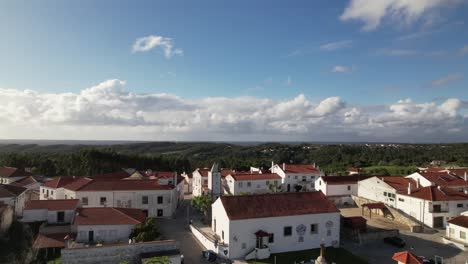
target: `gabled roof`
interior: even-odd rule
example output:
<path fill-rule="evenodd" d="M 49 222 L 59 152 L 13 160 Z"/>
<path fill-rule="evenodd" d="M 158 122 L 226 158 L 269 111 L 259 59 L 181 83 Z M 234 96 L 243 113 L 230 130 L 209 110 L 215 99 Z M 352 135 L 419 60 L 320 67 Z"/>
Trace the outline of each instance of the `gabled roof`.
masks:
<path fill-rule="evenodd" d="M 44 248 L 64 248 L 65 246 L 65 237 L 70 236 L 70 234 L 66 233 L 59 233 L 47 234 L 39 233 L 34 242 L 32 247 L 37 249 Z"/>
<path fill-rule="evenodd" d="M 468 216 L 464 215 L 460 215 L 462 216 L 458 216 L 449 220 L 448 223 L 459 226 L 466 228 L 468 228 Z"/>
<path fill-rule="evenodd" d="M 429 186 L 427 187 L 423 187 L 411 191 L 411 194 L 401 194 L 404 195 L 409 196 L 430 201 L 449 201 L 464 200 L 468 200 L 468 194 L 454 190 L 453 189 L 439 186 Z"/>
<path fill-rule="evenodd" d="M 73 221 L 73 225 L 134 225 L 139 224 L 145 221 L 145 215 L 142 210 L 138 209 L 124 208 L 112 208 L 108 207 L 106 208 L 82 208 L 78 209 Z"/>
<path fill-rule="evenodd" d="M 406 251 L 402 252 L 399 252 L 394 254 L 392 258 L 393 260 L 406 264 L 423 264 L 423 260 L 419 257 L 410 252 Z"/>
<path fill-rule="evenodd" d="M 287 173 L 303 173 L 307 174 L 309 173 L 313 173 L 315 174 L 320 173 L 320 170 L 314 166 L 309 164 L 284 164 L 285 167 L 284 172 Z M 284 168 L 279 164 L 277 165 L 281 167 L 282 170 Z"/>
<path fill-rule="evenodd" d="M 174 184 L 170 184 L 164 185 L 165 184 L 160 184 L 158 180 L 145 180 L 139 179 L 137 180 L 93 180 L 75 189 L 75 191 L 114 191 L 145 190 L 170 190 L 174 188 Z M 178 179 L 181 181 L 184 179 Z"/>
<path fill-rule="evenodd" d="M 468 181 L 466 181 L 462 178 L 456 175 L 448 173 L 449 172 L 421 172 L 419 174 L 429 181 L 437 185 L 450 187 L 451 186 L 468 186 Z"/>
<path fill-rule="evenodd" d="M 232 177 L 237 181 L 246 181 L 265 180 L 280 180 L 281 178 L 278 174 L 274 173 L 261 173 L 263 174 L 255 173 L 244 173 L 246 174 L 240 173 L 242 174 L 231 174 Z"/>
<path fill-rule="evenodd" d="M 29 176 L 27 177 L 22 179 L 18 181 L 11 183 L 12 185 L 24 187 L 29 185 L 38 183 L 38 182 L 33 176 Z"/>
<path fill-rule="evenodd" d="M 26 172 L 17 168 L 11 167 L 0 167 L 0 177 L 4 178 L 19 177 L 24 177 L 32 175 L 30 174 L 32 173 Z"/>
<path fill-rule="evenodd" d="M 208 168 L 199 168 L 195 170 L 198 171 L 201 176 L 202 174 L 202 177 L 208 177 L 208 172 L 210 172 L 210 169 Z"/>
<path fill-rule="evenodd" d="M 410 183 L 415 190 L 417 182 L 411 178 L 406 178 L 402 176 L 393 176 L 377 177 L 376 175 L 376 177 L 392 187 L 393 188 L 398 192 L 407 192 L 408 187 Z"/>
<path fill-rule="evenodd" d="M 61 188 L 76 181 L 81 181 L 81 180 L 86 177 L 72 176 L 60 176 L 56 178 L 43 184 L 42 186 L 52 188 Z"/>
<path fill-rule="evenodd" d="M 121 179 L 129 177 L 131 174 L 126 171 L 122 170 L 123 171 L 120 171 L 108 173 L 96 175 L 91 178 L 95 179 Z"/>
<path fill-rule="evenodd" d="M 237 172 L 234 171 L 236 170 L 226 169 L 221 169 L 221 176 L 223 177 L 227 177 L 225 176 L 231 175 Z"/>
<path fill-rule="evenodd" d="M 3 198 L 16 197 L 27 190 L 27 188 L 22 187 L 9 184 L 0 184 L 0 198 Z"/>
<path fill-rule="evenodd" d="M 25 205 L 24 210 L 34 210 L 45 209 L 51 211 L 71 210 L 75 210 L 78 207 L 79 201 L 78 199 L 59 199 L 57 200 L 32 200 L 28 201 Z"/>
<path fill-rule="evenodd" d="M 352 176 L 321 176 L 321 179 L 325 182 L 330 185 L 339 185 L 344 184 L 342 185 L 349 184 L 357 184 L 358 181 L 366 179 L 371 177 L 373 176 L 354 175 L 350 175 Z"/>
<path fill-rule="evenodd" d="M 320 191 L 314 192 L 276 193 L 251 195 L 229 196 L 222 196 L 219 198 L 230 220 L 236 220 L 273 217 L 314 214 L 339 212 L 336 206 Z"/>
<path fill-rule="evenodd" d="M 464 177 L 465 173 L 466 174 L 468 175 L 468 168 L 459 168 L 455 169 L 449 169 L 447 170 L 454 174 L 460 177 Z"/>

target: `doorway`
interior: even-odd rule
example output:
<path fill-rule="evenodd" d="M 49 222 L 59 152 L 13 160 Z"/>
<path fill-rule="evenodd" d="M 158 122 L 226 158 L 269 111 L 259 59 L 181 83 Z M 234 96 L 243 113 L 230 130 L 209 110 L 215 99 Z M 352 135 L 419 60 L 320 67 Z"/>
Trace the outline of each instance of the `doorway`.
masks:
<path fill-rule="evenodd" d="M 88 241 L 90 242 L 94 242 L 94 230 L 93 232 L 92 230 L 88 232 Z"/>

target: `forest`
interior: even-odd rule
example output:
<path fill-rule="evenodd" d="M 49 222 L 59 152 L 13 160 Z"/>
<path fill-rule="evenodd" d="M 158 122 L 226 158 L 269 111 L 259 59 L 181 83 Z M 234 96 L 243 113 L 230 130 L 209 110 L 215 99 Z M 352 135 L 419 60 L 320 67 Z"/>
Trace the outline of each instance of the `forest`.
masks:
<path fill-rule="evenodd" d="M 213 162 L 218 162 L 221 167 L 239 170 L 246 170 L 253 166 L 267 168 L 271 167 L 271 162 L 280 163 L 316 163 L 328 175 L 340 175 L 349 167 L 358 167 L 365 168 L 365 173 L 377 175 L 406 175 L 415 170 L 417 166 L 423 166 L 434 160 L 444 160 L 453 165 L 468 166 L 468 144 L 325 144 L 273 143 L 245 144 L 194 142 L 150 142 L 148 143 L 134 143 L 111 145 L 34 145 L 4 144 L 0 146 L 0 165 L 31 169 L 34 173 L 49 176 L 66 175 L 87 176 L 116 171 L 122 168 L 151 169 L 155 170 L 184 171 L 189 172 L 198 167 L 210 167 Z"/>

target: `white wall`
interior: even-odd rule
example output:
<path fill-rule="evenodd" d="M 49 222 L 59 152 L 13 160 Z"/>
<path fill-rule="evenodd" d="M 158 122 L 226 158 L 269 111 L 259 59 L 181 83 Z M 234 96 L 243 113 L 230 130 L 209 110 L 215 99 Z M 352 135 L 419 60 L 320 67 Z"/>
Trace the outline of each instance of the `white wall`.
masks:
<path fill-rule="evenodd" d="M 62 224 L 71 223 L 73 220 L 75 214 L 75 210 L 63 210 L 64 214 L 64 221 L 60 223 L 57 222 L 57 213 L 61 211 L 49 211 L 46 209 L 35 209 L 33 210 L 24 210 L 23 215 L 22 221 L 25 222 L 32 222 L 47 221 L 48 224 Z"/>
<path fill-rule="evenodd" d="M 224 179 L 230 193 L 234 195 L 241 193 L 267 193 L 272 191 L 269 188 L 269 184 L 276 184 L 277 186 L 281 186 L 281 179 L 256 180 L 244 181 L 246 180 L 240 181 L 236 181 L 230 174 Z M 250 187 L 249 185 L 250 182 Z"/>
<path fill-rule="evenodd" d="M 22 177 L 0 177 L 0 184 L 10 184 L 14 182 L 18 181 L 26 177 L 24 176 L 20 176 Z"/>
<path fill-rule="evenodd" d="M 358 182 L 358 196 L 379 202 L 382 202 L 388 205 L 395 207 L 396 203 L 396 190 L 392 187 L 377 177 L 372 177 Z M 395 198 L 384 196 L 384 193 L 390 193 L 395 196 Z"/>
<path fill-rule="evenodd" d="M 107 242 L 118 242 L 116 241 L 128 242 L 131 231 L 134 225 L 80 225 L 76 227 L 77 234 L 76 241 L 80 243 L 87 243 L 89 240 L 89 231 L 94 231 L 94 241 L 96 242 L 100 240 Z"/>
<path fill-rule="evenodd" d="M 198 171 L 194 171 L 193 174 L 193 183 L 192 181 L 193 190 L 192 194 L 195 196 L 199 196 L 203 194 L 203 191 L 202 186 L 204 185 L 208 185 L 208 177 L 203 177 Z"/>
<path fill-rule="evenodd" d="M 448 223 L 446 229 L 446 236 L 451 239 L 454 240 L 467 244 L 468 244 L 468 228 L 466 228 L 456 225 Z M 465 238 L 462 238 L 462 232 L 464 232 L 465 236 Z"/>

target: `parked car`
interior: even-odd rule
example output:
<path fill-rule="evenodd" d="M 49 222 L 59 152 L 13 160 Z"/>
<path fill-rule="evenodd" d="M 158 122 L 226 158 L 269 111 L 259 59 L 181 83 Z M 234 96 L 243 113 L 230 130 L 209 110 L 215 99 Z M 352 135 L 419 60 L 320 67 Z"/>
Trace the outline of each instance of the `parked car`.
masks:
<path fill-rule="evenodd" d="M 216 261 L 217 257 L 217 255 L 214 251 L 210 250 L 204 250 L 206 251 L 202 251 L 202 258 L 211 262 L 212 262 Z"/>
<path fill-rule="evenodd" d="M 402 248 L 406 245 L 406 242 L 404 240 L 397 236 L 392 236 L 394 237 L 386 237 L 383 239 L 384 243 L 390 244 L 397 247 Z"/>

